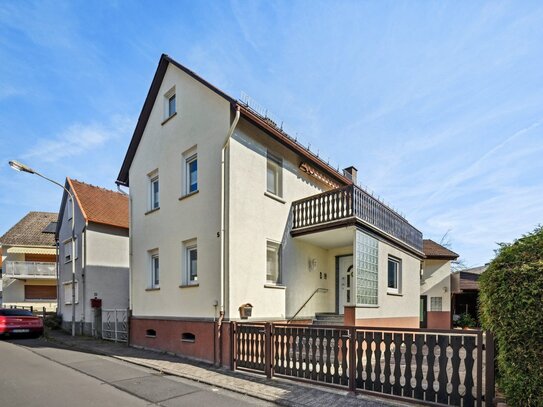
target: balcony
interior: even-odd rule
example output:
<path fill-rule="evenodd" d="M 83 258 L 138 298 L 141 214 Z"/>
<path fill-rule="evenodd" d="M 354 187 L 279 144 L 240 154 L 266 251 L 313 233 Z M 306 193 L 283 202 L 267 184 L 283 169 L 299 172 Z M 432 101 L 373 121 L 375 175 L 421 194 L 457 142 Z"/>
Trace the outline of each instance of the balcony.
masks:
<path fill-rule="evenodd" d="M 15 261 L 7 261 L 4 268 L 3 275 L 9 278 L 20 279 L 27 279 L 31 278 L 40 279 L 45 279 L 56 278 L 56 263 L 48 262 L 37 262 Z"/>
<path fill-rule="evenodd" d="M 322 228 L 329 226 L 343 225 L 349 221 L 357 222 L 383 233 L 420 252 L 423 250 L 422 233 L 414 227 L 404 218 L 362 189 L 354 185 L 349 185 L 293 202 L 292 207 L 293 218 L 292 235 L 298 235 L 305 231 Z"/>

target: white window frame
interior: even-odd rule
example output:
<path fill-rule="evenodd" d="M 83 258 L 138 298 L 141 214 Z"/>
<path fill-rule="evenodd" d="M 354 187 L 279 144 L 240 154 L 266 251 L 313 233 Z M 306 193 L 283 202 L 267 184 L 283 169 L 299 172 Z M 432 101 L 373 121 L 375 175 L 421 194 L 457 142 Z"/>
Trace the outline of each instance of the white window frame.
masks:
<path fill-rule="evenodd" d="M 164 94 L 164 120 L 166 120 L 173 116 L 177 113 L 177 104 L 176 89 L 174 85 L 169 91 Z M 170 100 L 175 97 L 173 113 L 171 110 L 170 112 Z"/>
<path fill-rule="evenodd" d="M 198 192 L 199 188 L 198 181 L 198 157 L 196 153 L 193 154 L 193 155 L 185 159 L 185 195 L 187 195 Z M 196 162 L 196 189 L 193 191 L 189 190 L 191 189 L 191 181 L 190 176 L 191 178 L 190 165 L 194 162 Z"/>
<path fill-rule="evenodd" d="M 392 256 L 388 256 L 387 265 L 387 293 L 399 294 L 401 293 L 402 283 L 402 263 L 401 259 Z M 396 266 L 396 287 L 389 287 L 389 269 L 390 263 L 394 263 Z"/>
<path fill-rule="evenodd" d="M 65 281 L 64 283 L 63 281 L 64 295 L 64 304 L 67 305 L 72 305 L 72 288 L 71 290 L 72 281 Z M 75 303 L 77 304 L 79 303 L 78 290 L 78 280 L 76 280 L 75 283 Z"/>
<path fill-rule="evenodd" d="M 68 196 L 67 202 L 68 220 L 71 220 L 73 216 L 72 209 L 72 199 L 69 197 Z"/>
<path fill-rule="evenodd" d="M 156 170 L 148 175 L 149 189 L 149 211 L 160 209 L 160 180 L 158 170 Z M 154 188 L 155 184 L 159 185 L 158 186 L 156 194 L 155 193 Z M 156 195 L 156 199 L 157 206 L 155 206 L 155 195 Z"/>
<path fill-rule="evenodd" d="M 158 250 L 149 251 L 149 288 L 154 289 L 160 288 L 160 259 Z M 158 260 L 158 283 L 157 280 L 157 273 L 155 259 Z"/>
<path fill-rule="evenodd" d="M 268 151 L 267 153 L 266 176 L 266 192 L 275 196 L 282 198 L 283 196 L 283 160 L 279 157 L 272 153 Z M 270 171 L 274 171 L 274 178 L 275 182 L 274 185 L 270 188 L 268 175 Z"/>
<path fill-rule="evenodd" d="M 281 253 L 282 245 L 276 241 L 268 240 L 266 242 L 266 284 L 271 285 L 281 285 L 282 281 Z M 277 265 L 277 278 L 275 281 L 269 278 L 268 267 L 269 267 L 268 256 L 270 251 L 274 251 L 275 253 Z"/>
<path fill-rule="evenodd" d="M 64 256 L 64 263 L 66 264 L 71 262 L 72 261 L 72 240 L 71 238 L 64 241 L 63 240 Z M 78 257 L 78 239 L 76 235 L 74 244 L 75 248 L 75 256 L 73 256 L 77 261 Z M 69 253 L 69 256 L 66 254 Z"/>
<path fill-rule="evenodd" d="M 196 240 L 191 240 L 184 243 L 184 248 L 183 255 L 184 259 L 183 268 L 183 272 L 182 285 L 199 285 L 198 272 L 198 248 Z M 196 278 L 191 281 L 191 259 L 190 254 L 195 251 L 196 253 Z"/>
<path fill-rule="evenodd" d="M 430 297 L 430 311 L 436 312 L 440 312 L 443 311 L 443 298 L 440 296 L 436 296 L 434 297 Z M 439 305 L 439 306 L 436 305 L 440 304 Z"/>

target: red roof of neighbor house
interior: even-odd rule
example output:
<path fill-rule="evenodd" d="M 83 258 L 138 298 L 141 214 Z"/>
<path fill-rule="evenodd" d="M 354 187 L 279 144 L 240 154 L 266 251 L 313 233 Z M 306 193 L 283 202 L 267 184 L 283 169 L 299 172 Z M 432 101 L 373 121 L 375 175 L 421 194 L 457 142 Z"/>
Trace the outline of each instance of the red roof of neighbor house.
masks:
<path fill-rule="evenodd" d="M 100 187 L 67 178 L 67 181 L 86 220 L 91 222 L 129 229 L 129 201 L 127 195 Z"/>
<path fill-rule="evenodd" d="M 50 224 L 56 222 L 58 214 L 50 212 L 40 212 L 32 211 L 26 215 L 16 224 L 7 231 L 4 235 L 0 237 L 0 244 L 8 246 L 55 246 L 55 234 L 46 231 Z"/>
<path fill-rule="evenodd" d="M 458 254 L 441 245 L 430 239 L 423 239 L 423 251 L 426 256 L 426 258 L 431 259 L 444 259 L 455 260 L 460 256 Z"/>

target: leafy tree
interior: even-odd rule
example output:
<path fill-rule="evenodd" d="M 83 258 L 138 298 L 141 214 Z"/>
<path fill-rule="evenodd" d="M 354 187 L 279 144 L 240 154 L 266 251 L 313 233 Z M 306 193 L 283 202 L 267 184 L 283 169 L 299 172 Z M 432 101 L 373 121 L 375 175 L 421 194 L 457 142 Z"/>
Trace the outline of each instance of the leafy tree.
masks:
<path fill-rule="evenodd" d="M 508 404 L 512 406 L 543 406 L 543 227 L 538 227 L 531 233 L 525 235 L 511 244 L 501 243 L 494 259 L 479 280 L 480 286 L 479 309 L 482 326 L 494 333 L 497 347 L 497 360 L 499 371 L 499 386 L 504 391 Z"/>

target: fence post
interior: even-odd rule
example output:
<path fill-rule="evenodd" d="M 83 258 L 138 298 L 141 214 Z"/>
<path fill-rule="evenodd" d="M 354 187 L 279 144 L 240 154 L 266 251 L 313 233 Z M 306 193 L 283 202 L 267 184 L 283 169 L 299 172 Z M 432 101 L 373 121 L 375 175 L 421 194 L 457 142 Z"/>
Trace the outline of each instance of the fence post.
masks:
<path fill-rule="evenodd" d="M 483 335 L 481 330 L 477 334 L 477 369 L 476 367 L 477 375 L 476 373 L 477 379 L 477 395 L 476 399 L 478 407 L 482 407 L 482 395 L 483 371 L 482 373 L 483 357 L 482 352 L 484 344 L 483 343 Z"/>
<path fill-rule="evenodd" d="M 235 355 L 236 349 L 235 351 L 236 336 L 235 338 L 236 332 L 236 322 L 232 321 L 231 320 L 230 327 L 230 368 L 233 372 L 236 368 L 235 363 Z"/>
<path fill-rule="evenodd" d="M 265 352 L 266 374 L 267 378 L 273 378 L 273 357 L 272 334 L 273 326 L 271 322 L 267 322 L 265 326 Z"/>
<path fill-rule="evenodd" d="M 353 327 L 349 327 L 349 337 L 350 335 L 349 342 L 349 364 L 348 368 L 349 374 L 349 390 L 355 393 L 356 389 L 356 327 L 352 326 Z"/>
<path fill-rule="evenodd" d="M 33 306 L 30 306 L 30 310 L 33 314 Z"/>
<path fill-rule="evenodd" d="M 45 322 L 46 316 L 46 309 L 47 308 L 43 307 L 42 308 L 43 321 Z"/>
<path fill-rule="evenodd" d="M 486 331 L 485 344 L 485 406 L 490 407 L 494 405 L 495 391 L 495 344 L 493 335 L 490 331 Z"/>
<path fill-rule="evenodd" d="M 114 309 L 114 329 L 115 333 L 114 338 L 116 344 L 117 342 L 117 335 L 118 331 L 117 318 L 117 309 Z"/>

